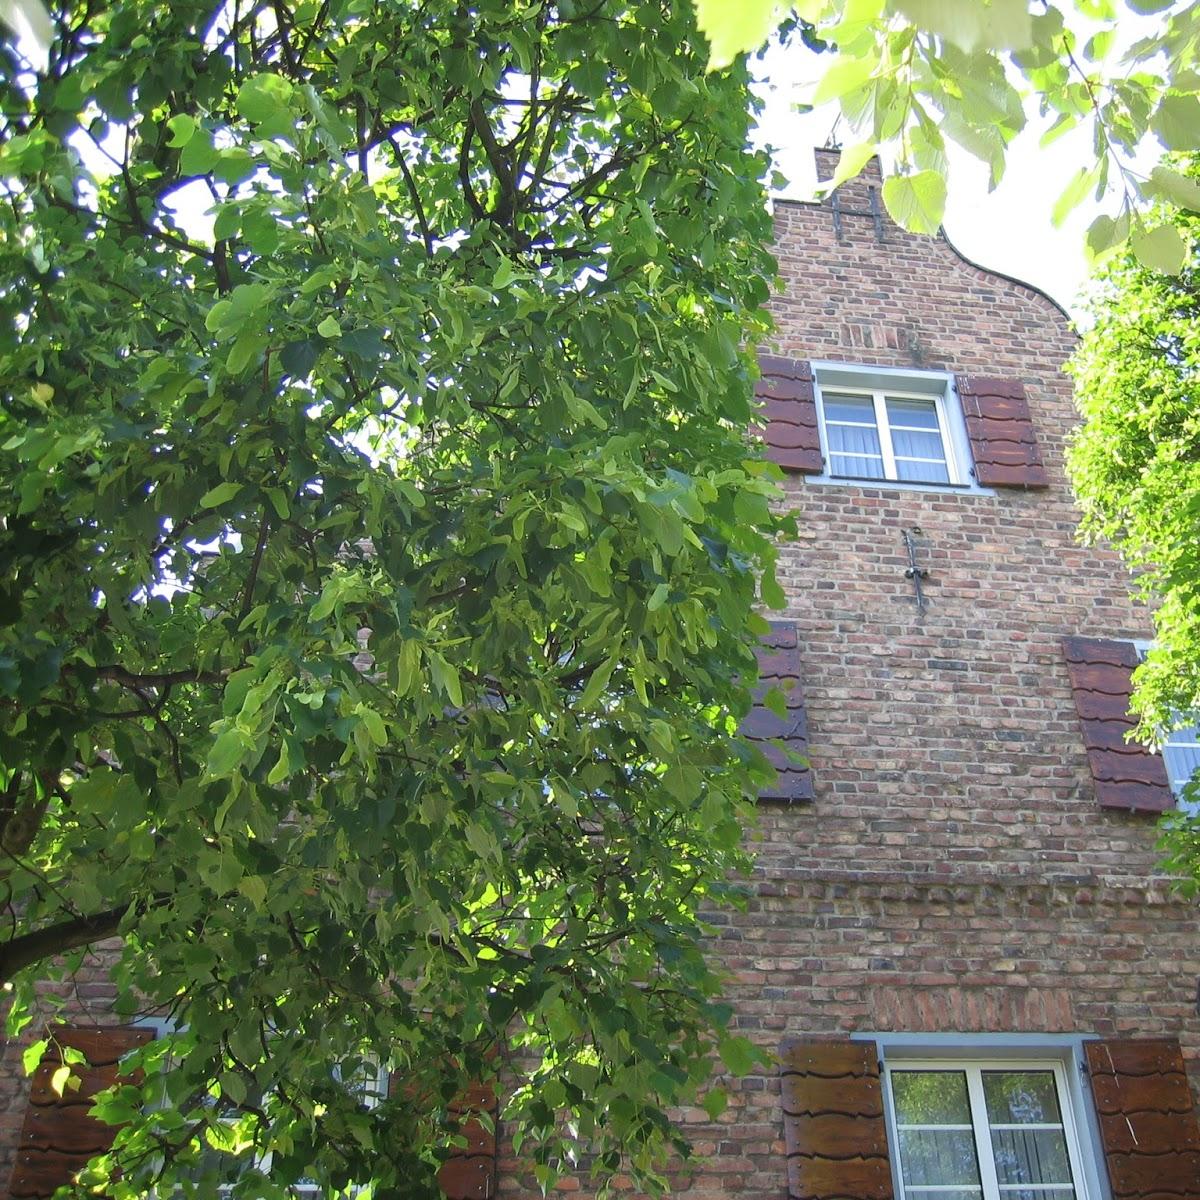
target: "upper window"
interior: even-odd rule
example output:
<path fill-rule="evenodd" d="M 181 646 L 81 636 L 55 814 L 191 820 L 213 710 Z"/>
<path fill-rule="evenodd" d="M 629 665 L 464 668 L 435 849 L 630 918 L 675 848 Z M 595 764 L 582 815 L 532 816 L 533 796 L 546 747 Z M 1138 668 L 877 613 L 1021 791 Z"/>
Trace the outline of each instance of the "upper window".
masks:
<path fill-rule="evenodd" d="M 898 1174 L 904 1200 L 1088 1200 L 1079 1139 L 1061 1064 L 1057 1060 L 1009 1061 L 900 1060 L 886 1067 L 894 1145 L 898 1152 Z"/>
<path fill-rule="evenodd" d="M 1200 725 L 1193 725 L 1182 728 L 1170 730 L 1163 744 L 1163 755 L 1171 788 L 1177 800 L 1182 801 L 1184 788 L 1191 780 L 1193 775 L 1200 766 Z"/>
<path fill-rule="evenodd" d="M 833 479 L 890 481 L 903 484 L 954 486 L 971 486 L 970 459 L 961 412 L 948 375 L 832 365 L 814 364 L 815 388 L 826 477 Z"/>

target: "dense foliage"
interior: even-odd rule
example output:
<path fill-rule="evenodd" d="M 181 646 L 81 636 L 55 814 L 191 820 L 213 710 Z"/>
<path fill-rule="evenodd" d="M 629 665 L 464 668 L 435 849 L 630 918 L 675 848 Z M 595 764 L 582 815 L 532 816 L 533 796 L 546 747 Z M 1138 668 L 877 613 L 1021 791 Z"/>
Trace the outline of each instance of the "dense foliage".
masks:
<path fill-rule="evenodd" d="M 1085 333 L 1073 364 L 1084 422 L 1069 455 L 1073 481 L 1085 513 L 1085 531 L 1113 542 L 1137 576 L 1137 587 L 1149 601 L 1159 601 L 1154 613 L 1155 643 L 1136 675 L 1135 705 L 1145 739 L 1156 740 L 1170 727 L 1192 723 L 1200 707 L 1200 215 L 1175 213 L 1172 224 L 1189 250 L 1188 262 L 1178 275 L 1164 275 L 1144 267 L 1129 252 L 1111 263 L 1090 300 L 1092 325 Z M 1175 867 L 1187 867 L 1200 880 L 1200 845 L 1182 824 L 1171 843 Z M 1200 162 L 1176 164 L 1193 178 L 1200 178 Z"/>
<path fill-rule="evenodd" d="M 0 51 L 0 380 L 0 884 L 5 909 L 0 974 L 14 990 L 10 1033 L 32 1019 L 33 977 L 74 971 L 97 939 L 117 934 L 118 1013 L 160 1015 L 174 1032 L 145 1051 L 145 1093 L 114 1096 L 103 1111 L 131 1123 L 118 1137 L 112 1195 L 134 1197 L 181 1167 L 203 1194 L 236 1175 L 235 1195 L 275 1196 L 302 1175 L 332 1186 L 374 1181 L 376 1196 L 427 1195 L 451 1134 L 446 1107 L 470 1082 L 502 1076 L 505 1122 L 545 1183 L 582 1146 L 602 1177 L 622 1162 L 647 1187 L 676 1136 L 662 1110 L 702 1091 L 715 1049 L 733 1069 L 746 1064 L 698 948 L 702 909 L 724 901 L 741 867 L 740 812 L 770 767 L 733 734 L 754 672 L 755 603 L 782 599 L 772 573 L 771 473 L 753 448 L 748 367 L 772 273 L 760 158 L 748 152 L 745 72 L 710 74 L 687 7 L 652 0 L 383 4 L 354 0 L 87 0 L 58 9 L 48 69 L 36 75 L 11 44 Z M 381 1063 L 402 1085 L 364 1104 L 364 1063 Z"/>
<path fill-rule="evenodd" d="M 1200 150 L 1200 4 L 1193 0 L 1059 0 L 1032 5 L 1024 0 L 695 0 L 702 27 L 711 39 L 713 65 L 721 65 L 762 44 L 782 18 L 785 30 L 797 17 L 808 27 L 807 43 L 827 43 L 835 52 L 815 63 L 796 64 L 797 74 L 815 81 L 807 96 L 814 103 L 835 102 L 858 140 L 847 149 L 833 184 L 854 175 L 881 146 L 892 153 L 896 169 L 884 182 L 883 199 L 894 218 L 908 228 L 935 233 L 944 212 L 949 166 L 945 150 L 952 141 L 989 166 L 993 186 L 1003 174 L 1008 144 L 1026 125 L 1026 101 L 1031 95 L 1050 122 L 1041 140 L 1046 147 L 1077 128 L 1088 132 L 1090 144 L 1070 182 L 1051 210 L 1057 222 L 1091 195 L 1109 209 L 1092 222 L 1086 242 L 1097 256 L 1128 243 L 1143 264 L 1172 273 L 1180 269 L 1186 248 L 1162 209 L 1170 206 L 1200 211 L 1200 184 L 1164 162 L 1147 173 L 1142 166 L 1148 153 Z"/>

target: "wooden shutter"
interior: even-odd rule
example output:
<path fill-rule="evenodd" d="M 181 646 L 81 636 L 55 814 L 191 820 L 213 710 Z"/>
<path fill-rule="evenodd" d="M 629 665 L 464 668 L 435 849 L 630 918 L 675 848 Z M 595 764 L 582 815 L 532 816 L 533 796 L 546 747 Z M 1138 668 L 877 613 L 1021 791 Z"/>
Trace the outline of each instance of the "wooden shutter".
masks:
<path fill-rule="evenodd" d="M 805 1040 L 785 1044 L 781 1056 L 783 1109 L 788 1170 L 788 1193 L 790 1200 L 892 1200 L 893 1194 L 880 1074 L 874 1043 L 843 1040 Z"/>
<path fill-rule="evenodd" d="M 1130 716 L 1131 674 L 1138 662 L 1136 649 L 1131 642 L 1078 637 L 1064 637 L 1063 648 L 1098 802 L 1105 807 L 1157 812 L 1171 809 L 1175 804 L 1162 755 L 1134 742 L 1126 741 L 1125 735 L 1136 724 Z"/>
<path fill-rule="evenodd" d="M 975 462 L 974 473 L 978 483 L 985 486 L 1036 488 L 1048 486 L 1049 479 L 1037 445 L 1033 424 L 1023 384 L 1016 380 L 969 376 L 957 376 L 956 385 Z"/>
<path fill-rule="evenodd" d="M 81 1086 L 60 1096 L 51 1087 L 51 1078 L 62 1061 L 52 1044 L 32 1078 L 30 1096 L 22 1128 L 8 1194 L 14 1200 L 50 1198 L 59 1187 L 69 1184 L 90 1159 L 110 1149 L 117 1129 L 87 1115 L 93 1095 L 120 1080 L 119 1061 L 124 1054 L 152 1039 L 153 1031 L 146 1028 L 124 1027 L 109 1028 L 58 1026 L 51 1031 L 56 1042 L 83 1052 L 87 1064 L 73 1067 L 73 1073 L 80 1078 Z"/>
<path fill-rule="evenodd" d="M 755 396 L 764 404 L 760 416 L 766 422 L 762 429 L 767 457 L 785 470 L 806 473 L 822 473 L 823 467 L 813 386 L 813 374 L 809 362 L 768 355 L 759 355 L 760 376 L 755 385 Z"/>
<path fill-rule="evenodd" d="M 460 1135 L 466 1139 L 466 1146 L 455 1146 L 439 1170 L 438 1183 L 447 1200 L 486 1200 L 495 1194 L 495 1179 L 497 1167 L 497 1145 L 495 1127 L 498 1111 L 497 1097 L 492 1087 L 477 1085 L 472 1087 L 458 1100 L 448 1106 L 451 1120 Z M 394 1072 L 389 1082 L 389 1091 L 394 1095 L 405 1087 L 402 1074 Z M 492 1130 L 486 1129 L 477 1114 L 489 1113 Z"/>
<path fill-rule="evenodd" d="M 1200 1195 L 1200 1133 L 1179 1043 L 1173 1039 L 1120 1039 L 1085 1043 L 1086 1058 L 1114 1200 L 1196 1200 Z"/>
<path fill-rule="evenodd" d="M 803 754 L 807 747 L 807 723 L 803 697 L 797 626 L 794 622 L 772 622 L 770 632 L 762 639 L 762 648 L 758 653 L 760 680 L 753 707 L 741 726 L 742 735 L 756 743 L 778 772 L 776 781 L 760 793 L 760 799 L 786 801 L 811 800 L 813 796 L 811 773 L 806 765 L 793 762 L 769 739 L 778 739 L 792 751 Z M 786 716 L 781 719 L 760 701 L 771 686 L 778 686 L 786 697 Z"/>

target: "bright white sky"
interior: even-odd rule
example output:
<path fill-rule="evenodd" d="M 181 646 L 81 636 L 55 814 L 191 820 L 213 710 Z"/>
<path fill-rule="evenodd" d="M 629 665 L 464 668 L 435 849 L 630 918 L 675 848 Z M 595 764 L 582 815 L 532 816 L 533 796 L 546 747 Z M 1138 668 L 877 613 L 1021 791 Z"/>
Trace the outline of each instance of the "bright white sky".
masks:
<path fill-rule="evenodd" d="M 951 172 L 945 228 L 952 242 L 968 259 L 1040 287 L 1071 312 L 1077 312 L 1076 297 L 1089 272 L 1083 244 L 1088 225 L 1103 209 L 1089 199 L 1059 229 L 1052 226 L 1049 212 L 1071 176 L 1093 158 L 1088 136 L 1082 129 L 1059 138 L 1049 150 L 1039 148 L 1040 135 L 1050 122 L 1031 112 L 1029 125 L 1009 148 L 1007 174 L 994 192 L 987 193 L 987 167 L 951 144 L 950 149 Z M 826 143 L 837 113 L 834 104 L 804 115 L 793 112 L 795 62 L 814 59 L 805 51 L 795 48 L 789 51 L 772 50 L 759 68 L 774 85 L 761 91 L 766 104 L 760 123 L 760 140 L 774 147 L 775 166 L 790 182 L 778 195 L 790 199 L 811 199 L 816 182 L 813 149 Z M 843 121 L 837 133 L 846 146 L 859 140 Z"/>

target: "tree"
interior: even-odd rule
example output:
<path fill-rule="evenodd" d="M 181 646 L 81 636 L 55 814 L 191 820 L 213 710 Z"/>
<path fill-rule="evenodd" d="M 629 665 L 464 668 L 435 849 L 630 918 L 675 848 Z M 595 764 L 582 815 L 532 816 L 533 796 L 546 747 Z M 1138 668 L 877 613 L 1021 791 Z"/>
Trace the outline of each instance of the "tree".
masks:
<path fill-rule="evenodd" d="M 71 972 L 99 939 L 117 935 L 118 1012 L 161 1014 L 174 1031 L 141 1053 L 146 1083 L 116 1092 L 98 1111 L 129 1123 L 94 1177 L 129 1198 L 183 1171 L 185 1193 L 278 1196 L 301 1175 L 334 1187 L 373 1181 L 376 1196 L 428 1195 L 450 1136 L 446 1106 L 472 1082 L 503 1079 L 506 1118 L 546 1183 L 582 1140 L 602 1177 L 620 1163 L 651 1188 L 665 1150 L 681 1143 L 663 1108 L 695 1099 L 718 1051 L 734 1069 L 747 1062 L 698 948 L 703 910 L 734 895 L 744 803 L 771 770 L 734 732 L 754 676 L 755 604 L 782 602 L 772 572 L 775 486 L 750 437 L 749 368 L 772 273 L 762 157 L 748 152 L 746 72 L 709 74 L 686 8 L 653 2 L 374 5 L 359 1 L 83 2 L 57 7 L 48 69 L 35 75 L 14 44 L 2 48 L 0 412 L 0 878 L 7 916 L 0 975 L 15 991 L 10 1034 L 33 1018 L 35 977 Z M 393 1095 L 368 1108 L 360 1080 L 375 1061 L 401 1076 Z"/>
<path fill-rule="evenodd" d="M 1200 216 L 1190 213 L 1164 214 L 1189 250 L 1188 262 L 1177 276 L 1149 270 L 1128 251 L 1113 261 L 1103 275 L 1089 304 L 1092 320 L 1072 364 L 1084 423 L 1071 448 L 1069 463 L 1075 489 L 1083 507 L 1085 532 L 1112 542 L 1136 575 L 1138 591 L 1154 603 L 1155 642 L 1135 676 L 1134 704 L 1144 741 L 1159 741 L 1164 730 L 1193 723 L 1200 706 L 1200 419 Z M 1165 838 L 1171 867 L 1200 881 L 1200 822 L 1177 817 Z M 1200 179 L 1200 160 L 1175 164 L 1190 177 Z M 1192 796 L 1200 800 L 1200 782 L 1189 784 Z"/>
<path fill-rule="evenodd" d="M 944 211 L 949 167 L 945 151 L 949 140 L 989 165 L 993 186 L 1002 177 L 1007 146 L 1026 125 L 1024 100 L 1027 89 L 1053 121 L 1041 142 L 1046 147 L 1076 127 L 1090 131 L 1095 156 L 1082 164 L 1051 210 L 1059 222 L 1090 194 L 1111 206 L 1088 228 L 1087 245 L 1099 257 L 1129 243 L 1142 264 L 1168 273 L 1180 270 L 1187 252 L 1168 216 L 1172 208 L 1200 211 L 1200 183 L 1163 161 L 1147 171 L 1143 165 L 1147 152 L 1200 151 L 1200 4 L 1163 0 L 1079 0 L 1030 6 L 1026 0 L 802 0 L 782 5 L 773 0 L 695 0 L 700 23 L 711 42 L 711 64 L 718 67 L 761 45 L 782 18 L 785 33 L 799 20 L 807 43 L 822 42 L 832 47 L 811 97 L 814 103 L 835 101 L 860 140 L 846 150 L 830 187 L 856 174 L 881 146 L 893 150 L 897 168 L 883 185 L 883 198 L 893 218 L 909 229 L 936 233 Z"/>

